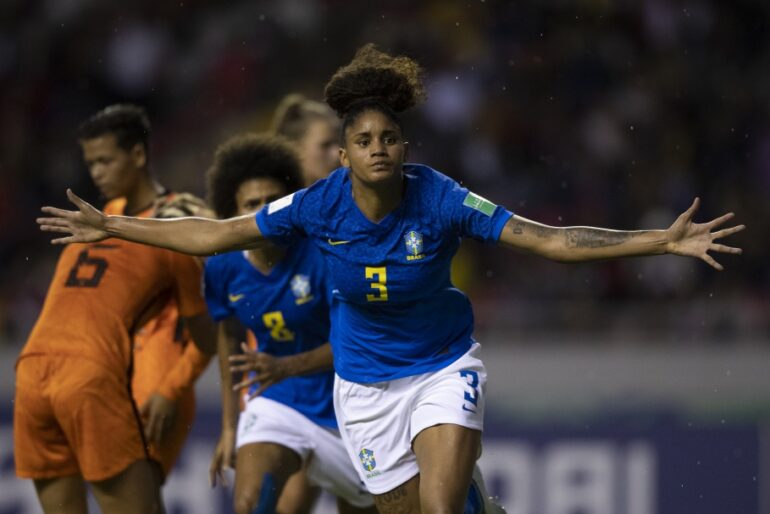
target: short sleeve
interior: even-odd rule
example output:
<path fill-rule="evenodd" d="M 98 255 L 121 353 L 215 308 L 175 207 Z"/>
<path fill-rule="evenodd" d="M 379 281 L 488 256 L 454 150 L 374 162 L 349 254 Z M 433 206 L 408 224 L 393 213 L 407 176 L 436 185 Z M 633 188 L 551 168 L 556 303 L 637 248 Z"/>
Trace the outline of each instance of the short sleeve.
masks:
<path fill-rule="evenodd" d="M 210 316 L 216 321 L 220 321 L 229 317 L 234 314 L 229 305 L 226 288 L 227 281 L 222 275 L 222 267 L 217 265 L 216 258 L 211 258 L 205 263 L 204 282 L 205 301 L 208 307 Z"/>
<path fill-rule="evenodd" d="M 512 217 L 513 213 L 503 207 L 499 206 L 461 186 L 453 180 L 447 178 L 444 184 L 445 189 L 441 206 L 445 226 L 462 237 L 470 237 L 488 243 L 496 243 L 507 221 Z"/>
<path fill-rule="evenodd" d="M 180 315 L 184 317 L 190 317 L 205 313 L 207 309 L 202 292 L 202 264 L 199 258 L 175 252 L 169 252 L 171 261 L 170 268 L 174 278 L 174 289 Z"/>
<path fill-rule="evenodd" d="M 303 227 L 303 201 L 308 189 L 303 189 L 272 202 L 256 213 L 256 221 L 262 235 L 274 242 L 286 244 L 305 234 Z"/>

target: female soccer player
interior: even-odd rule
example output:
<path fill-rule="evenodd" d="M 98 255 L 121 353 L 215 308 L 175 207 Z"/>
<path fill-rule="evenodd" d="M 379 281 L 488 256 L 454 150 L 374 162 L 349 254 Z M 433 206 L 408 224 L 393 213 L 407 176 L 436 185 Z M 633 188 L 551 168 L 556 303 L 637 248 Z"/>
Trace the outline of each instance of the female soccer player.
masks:
<path fill-rule="evenodd" d="M 323 259 L 318 249 L 304 239 L 289 245 L 266 244 L 250 251 L 225 253 L 209 258 L 205 268 L 205 290 L 210 315 L 220 322 L 220 358 L 225 367 L 231 343 L 242 339 L 236 318 L 256 335 L 260 352 L 234 360 L 251 361 L 246 367 L 260 371 L 242 385 L 251 385 L 249 400 L 238 421 L 235 496 L 235 512 L 249 514 L 258 504 L 259 512 L 294 512 L 309 508 L 300 499 L 280 496 L 289 477 L 297 473 L 305 463 L 309 483 L 326 489 L 337 496 L 340 512 L 373 511 L 373 500 L 362 486 L 348 458 L 338 432 L 333 408 L 332 393 L 334 377 L 329 337 L 329 293 Z M 288 142 L 279 137 L 247 135 L 234 138 L 219 147 L 208 175 L 209 200 L 220 218 L 249 214 L 300 188 L 300 165 Z M 227 449 L 233 444 L 236 404 L 227 386 L 224 399 L 223 433 L 211 471 L 218 472 Z M 229 384 L 229 372 L 225 369 L 222 381 Z"/>
<path fill-rule="evenodd" d="M 191 218 L 163 221 L 106 216 L 68 190 L 77 212 L 45 207 L 50 217 L 38 219 L 43 230 L 70 234 L 52 241 L 61 244 L 117 237 L 194 254 L 207 254 L 237 248 L 249 248 L 293 237 L 307 237 L 322 251 L 333 288 L 331 336 L 335 373 L 335 411 L 344 441 L 380 512 L 461 512 L 479 451 L 483 417 L 485 374 L 478 346 L 472 339 L 473 319 L 468 298 L 452 286 L 449 276 L 450 259 L 457 249 L 459 237 L 471 237 L 510 248 L 528 251 L 557 261 L 570 262 L 670 253 L 700 258 L 717 269 L 723 269 L 707 252 L 741 253 L 740 249 L 713 243 L 718 239 L 742 230 L 742 225 L 711 232 L 732 217 L 732 212 L 702 225 L 693 222 L 698 200 L 666 230 L 619 231 L 587 227 L 551 227 L 518 216 L 465 189 L 444 175 L 424 165 L 404 164 L 407 146 L 397 113 L 412 107 L 424 97 L 419 66 L 409 58 L 387 56 L 369 45 L 360 49 L 351 63 L 337 71 L 325 88 L 327 102 L 343 117 L 343 147 L 339 150 L 343 167 L 315 185 L 270 203 L 254 217 L 247 215 L 219 221 Z"/>
<path fill-rule="evenodd" d="M 290 93 L 283 98 L 276 109 L 271 124 L 271 132 L 288 140 L 299 158 L 302 179 L 306 187 L 324 177 L 339 166 L 339 120 L 329 106 L 321 102 L 309 99 L 298 93 Z M 281 512 L 292 513 L 306 513 L 310 511 L 320 491 L 318 487 L 311 487 L 305 469 L 301 469 L 292 475 L 285 484 L 278 506 Z M 212 466 L 212 482 L 223 466 L 230 466 L 235 459 L 234 428 L 232 433 L 226 429 L 217 447 Z M 230 338 L 232 348 L 224 354 L 233 354 L 237 352 L 237 343 L 243 338 Z M 256 347 L 256 340 L 252 332 L 248 330 L 246 338 L 250 346 Z M 224 368 L 222 377 L 223 383 L 231 383 L 229 369 Z M 227 363 L 225 359 L 220 361 L 220 365 Z M 259 358 L 265 358 L 264 354 Z"/>
<path fill-rule="evenodd" d="M 309 99 L 300 94 L 290 93 L 283 98 L 276 109 L 271 126 L 271 132 L 284 137 L 291 142 L 299 158 L 304 185 L 309 186 L 318 180 L 325 178 L 339 166 L 339 120 L 329 106 L 318 101 Z"/>

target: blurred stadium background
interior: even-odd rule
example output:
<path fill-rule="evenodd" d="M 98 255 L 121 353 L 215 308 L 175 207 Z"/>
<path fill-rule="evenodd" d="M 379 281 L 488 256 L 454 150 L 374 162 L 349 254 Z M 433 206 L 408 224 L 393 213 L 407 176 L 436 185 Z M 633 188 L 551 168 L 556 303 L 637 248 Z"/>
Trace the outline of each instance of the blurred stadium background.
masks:
<path fill-rule="evenodd" d="M 41 204 L 64 205 L 67 185 L 95 203 L 101 202 L 82 164 L 73 132 L 81 120 L 111 102 L 130 101 L 147 106 L 153 123 L 151 167 L 163 184 L 203 194 L 202 176 L 218 143 L 233 133 L 265 129 L 277 100 L 292 90 L 320 99 L 324 81 L 366 41 L 417 58 L 428 71 L 429 101 L 406 119 L 413 161 L 429 163 L 487 197 L 527 217 L 554 224 L 588 224 L 627 228 L 665 228 L 698 194 L 703 200 L 701 220 L 732 210 L 750 229 L 730 241 L 746 251 L 740 258 L 720 257 L 727 270 L 718 274 L 700 262 L 670 257 L 568 267 L 467 242 L 456 262 L 456 281 L 471 295 L 490 376 L 484 464 L 491 487 L 511 514 L 767 514 L 770 510 L 770 280 L 767 245 L 770 222 L 770 4 L 761 1 L 659 0 L 504 1 L 500 0 L 353 2 L 334 0 L 235 1 L 226 3 L 202 0 L 112 2 L 93 0 L 2 0 L 0 10 L 0 514 L 39 512 L 30 484 L 13 477 L 12 440 L 13 363 L 39 311 L 58 253 L 33 223 Z M 212 367 L 198 386 L 201 400 L 194 435 L 165 493 L 170 513 L 228 512 L 227 491 L 206 489 L 206 472 L 218 425 L 217 381 Z"/>

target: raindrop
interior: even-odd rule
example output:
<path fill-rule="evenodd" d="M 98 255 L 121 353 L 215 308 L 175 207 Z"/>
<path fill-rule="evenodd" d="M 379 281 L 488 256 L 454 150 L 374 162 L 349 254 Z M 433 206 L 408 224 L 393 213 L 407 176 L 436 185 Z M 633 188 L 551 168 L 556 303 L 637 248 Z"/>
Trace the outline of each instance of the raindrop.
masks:
<path fill-rule="evenodd" d="M 557 219 L 560 222 L 564 221 L 563 220 L 562 216 L 558 216 Z"/>
<path fill-rule="evenodd" d="M 634 126 L 632 124 L 630 127 L 631 132 L 632 131 L 634 130 Z"/>

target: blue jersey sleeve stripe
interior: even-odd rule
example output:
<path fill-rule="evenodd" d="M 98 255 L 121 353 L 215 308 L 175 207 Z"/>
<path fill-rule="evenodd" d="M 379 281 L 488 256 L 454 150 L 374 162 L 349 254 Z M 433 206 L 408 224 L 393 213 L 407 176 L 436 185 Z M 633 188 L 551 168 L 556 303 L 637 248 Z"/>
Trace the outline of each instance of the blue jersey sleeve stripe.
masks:
<path fill-rule="evenodd" d="M 513 217 L 514 213 L 500 206 L 498 206 L 499 211 L 496 215 L 496 219 L 493 226 L 493 241 L 495 242 L 499 241 L 502 232 L 507 222 Z"/>
<path fill-rule="evenodd" d="M 268 239 L 273 239 L 274 235 L 271 231 L 269 226 L 264 219 L 267 207 L 264 207 L 259 211 L 255 214 L 255 218 L 256 222 L 262 236 Z"/>

